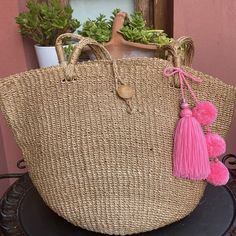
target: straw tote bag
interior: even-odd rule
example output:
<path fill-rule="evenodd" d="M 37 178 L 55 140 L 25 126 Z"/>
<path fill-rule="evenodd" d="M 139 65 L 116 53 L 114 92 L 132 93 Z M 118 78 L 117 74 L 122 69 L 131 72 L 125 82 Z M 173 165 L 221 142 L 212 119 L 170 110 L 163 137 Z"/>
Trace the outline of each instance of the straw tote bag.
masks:
<path fill-rule="evenodd" d="M 68 65 L 65 61 L 62 46 L 62 39 L 69 34 L 57 38 L 57 50 L 61 65 L 53 67 L 33 70 L 11 76 L 0 80 L 0 108 L 7 120 L 23 153 L 32 180 L 38 191 L 48 206 L 59 215 L 76 225 L 89 230 L 103 233 L 124 235 L 153 230 L 178 220 L 189 214 L 197 205 L 203 194 L 206 185 L 204 181 L 193 181 L 172 177 L 172 161 L 173 135 L 176 123 L 179 117 L 179 109 L 180 89 L 174 83 L 174 78 L 167 78 L 163 76 L 164 69 L 172 64 L 167 61 L 156 58 L 123 59 L 112 61 L 107 51 L 103 46 L 88 38 L 82 38 L 76 46 Z M 212 129 L 225 137 L 230 125 L 235 97 L 235 89 L 219 80 L 184 66 L 185 70 L 203 79 L 202 83 L 192 83 L 192 87 L 199 98 L 213 101 L 218 108 L 219 116 Z M 89 46 L 98 60 L 77 63 L 81 51 L 85 46 Z M 119 86 L 127 84 L 135 90 L 128 89 L 119 91 Z M 125 100 L 125 96 L 133 98 Z"/>

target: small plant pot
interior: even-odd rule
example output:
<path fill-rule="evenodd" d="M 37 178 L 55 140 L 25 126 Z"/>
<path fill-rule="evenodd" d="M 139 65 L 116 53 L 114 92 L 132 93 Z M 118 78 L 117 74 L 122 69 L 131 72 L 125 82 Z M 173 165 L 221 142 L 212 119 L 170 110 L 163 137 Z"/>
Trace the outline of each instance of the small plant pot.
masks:
<path fill-rule="evenodd" d="M 40 68 L 52 66 L 57 65 L 59 64 L 57 54 L 54 46 L 46 46 L 34 45 L 38 61 Z"/>
<path fill-rule="evenodd" d="M 56 51 L 55 46 L 41 46 L 37 44 L 35 45 L 34 45 L 38 61 L 39 67 L 42 68 L 58 65 L 59 65 L 58 57 Z M 86 49 L 88 50 L 83 51 L 80 57 L 80 61 L 94 60 L 95 58 L 95 56 L 94 56 L 89 48 Z M 69 42 L 72 46 L 77 44 L 76 43 L 72 41 L 70 42 Z M 70 46 L 68 45 L 64 45 L 63 48 Z"/>

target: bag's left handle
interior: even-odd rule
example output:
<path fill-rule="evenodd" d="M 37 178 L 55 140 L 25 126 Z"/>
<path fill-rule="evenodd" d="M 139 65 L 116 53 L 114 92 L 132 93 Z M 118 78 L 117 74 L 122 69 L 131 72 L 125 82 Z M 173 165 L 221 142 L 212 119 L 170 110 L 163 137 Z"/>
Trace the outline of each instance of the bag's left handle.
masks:
<path fill-rule="evenodd" d="M 77 44 L 75 45 L 69 64 L 75 65 L 77 62 L 80 56 L 82 51 L 85 47 L 90 47 L 92 54 L 93 52 L 97 60 L 111 60 L 111 56 L 107 49 L 101 44 L 91 38 L 85 37 Z"/>
<path fill-rule="evenodd" d="M 55 46 L 58 58 L 60 64 L 63 65 L 67 64 L 64 51 L 63 46 L 63 39 L 68 38 L 75 39 L 80 41 L 81 40 L 85 38 L 77 34 L 70 33 L 66 33 L 61 35 L 56 39 L 56 41 Z"/>

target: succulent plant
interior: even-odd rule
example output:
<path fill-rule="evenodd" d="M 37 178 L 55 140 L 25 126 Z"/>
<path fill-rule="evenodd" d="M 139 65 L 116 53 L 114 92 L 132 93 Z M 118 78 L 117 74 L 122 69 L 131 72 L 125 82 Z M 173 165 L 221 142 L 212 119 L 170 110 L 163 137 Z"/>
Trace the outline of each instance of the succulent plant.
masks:
<path fill-rule="evenodd" d="M 68 32 L 73 32 L 80 27 L 80 22 L 77 20 L 72 18 L 73 9 L 69 5 L 63 6 L 59 0 L 51 0 L 46 3 L 40 3 L 35 0 L 28 0 L 27 5 L 28 11 L 20 13 L 18 17 L 16 17 L 16 22 L 20 27 L 20 32 L 22 35 L 32 39 L 37 43 L 43 46 L 54 46 L 57 37 L 61 34 Z"/>

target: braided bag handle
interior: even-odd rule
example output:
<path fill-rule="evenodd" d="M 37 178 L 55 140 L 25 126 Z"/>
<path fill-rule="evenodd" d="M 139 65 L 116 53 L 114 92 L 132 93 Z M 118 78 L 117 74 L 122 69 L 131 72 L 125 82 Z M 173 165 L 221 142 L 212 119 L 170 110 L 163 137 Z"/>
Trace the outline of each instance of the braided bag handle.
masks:
<path fill-rule="evenodd" d="M 59 63 L 62 65 L 70 64 L 75 65 L 82 51 L 82 50 L 85 46 L 89 46 L 94 54 L 97 60 L 101 60 L 102 59 L 107 60 L 111 60 L 111 57 L 109 53 L 103 45 L 90 38 L 84 37 L 81 36 L 76 34 L 70 33 L 66 33 L 61 35 L 57 38 L 55 46 L 58 57 Z M 67 64 L 65 57 L 63 46 L 63 39 L 65 39 L 66 38 L 70 38 L 79 40 L 79 43 L 75 45 L 72 55 L 69 62 Z"/>
<path fill-rule="evenodd" d="M 83 38 L 75 47 L 74 49 L 69 63 L 75 65 L 82 51 L 82 50 L 85 46 L 89 46 L 94 54 L 95 54 L 97 60 L 111 60 L 111 57 L 109 53 L 105 47 L 101 44 L 94 40 L 90 38 Z"/>

